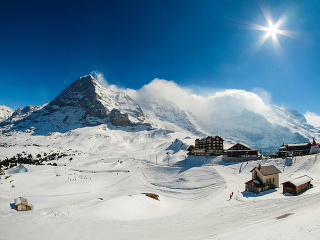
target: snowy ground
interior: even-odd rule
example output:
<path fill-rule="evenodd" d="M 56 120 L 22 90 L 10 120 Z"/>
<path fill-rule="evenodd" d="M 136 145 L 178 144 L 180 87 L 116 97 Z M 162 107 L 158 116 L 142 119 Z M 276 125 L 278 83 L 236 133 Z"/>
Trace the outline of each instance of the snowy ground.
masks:
<path fill-rule="evenodd" d="M 206 165 L 206 159 L 201 157 L 185 158 L 184 146 L 171 135 L 157 132 L 144 132 L 134 133 L 134 138 L 130 138 L 128 134 L 110 135 L 97 128 L 95 133 L 90 133 L 92 145 L 84 141 L 90 137 L 64 138 L 53 135 L 50 140 L 37 137 L 20 142 L 37 142 L 36 145 L 18 145 L 14 147 L 1 148 L 0 159 L 23 150 L 34 154 L 48 150 L 49 145 L 51 149 L 61 150 L 72 145 L 73 153 L 77 153 L 71 163 L 67 158 L 51 161 L 58 163 L 58 166 L 44 165 L 39 166 L 27 165 L 6 171 L 6 175 L 12 175 L 7 180 L 1 175 L 0 186 L 0 240 L 20 239 L 196 239 L 307 239 L 319 239 L 320 229 L 319 223 L 320 211 L 319 203 L 320 189 L 320 157 L 313 155 L 302 157 L 240 163 L 223 163 L 220 157 L 209 159 Z M 258 194 L 244 192 L 244 183 L 251 178 L 250 170 L 259 164 L 266 165 L 274 164 L 281 170 L 280 183 L 305 174 L 313 178 L 313 188 L 298 196 L 284 195 L 281 188 Z M 34 210 L 26 212 L 18 212 L 12 209 L 13 199 L 23 195 L 34 206 Z M 154 193 L 159 195 L 159 201 L 150 198 L 141 193 Z M 184 136 L 179 136 L 185 142 L 190 140 Z M 105 139 L 107 146 L 100 143 L 101 139 Z M 139 150 L 130 149 L 132 145 L 141 149 Z M 229 199 L 230 192 L 234 192 L 234 197 Z M 119 147 L 120 136 L 122 141 Z"/>

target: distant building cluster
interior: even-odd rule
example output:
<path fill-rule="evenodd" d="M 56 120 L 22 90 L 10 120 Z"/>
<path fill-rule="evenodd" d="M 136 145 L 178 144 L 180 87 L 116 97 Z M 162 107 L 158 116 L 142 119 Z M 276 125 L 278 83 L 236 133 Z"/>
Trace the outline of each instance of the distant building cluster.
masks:
<path fill-rule="evenodd" d="M 257 160 L 262 158 L 262 156 L 257 149 L 253 149 L 247 145 L 243 143 L 237 143 L 228 149 L 224 149 L 224 139 L 220 136 L 209 136 L 205 138 L 196 139 L 194 146 L 192 144 L 189 148 L 189 155 L 204 156 L 215 156 L 224 155 L 224 161 L 238 161 Z M 308 142 L 306 143 L 302 143 L 284 144 L 280 146 L 277 152 L 267 156 L 271 158 L 299 156 L 310 154 L 320 153 L 320 147 L 313 138 L 313 143 Z"/>
<path fill-rule="evenodd" d="M 229 161 L 242 159 L 245 160 L 255 160 L 259 159 L 258 150 L 255 150 L 246 145 L 242 143 L 237 143 L 233 146 L 228 149 L 224 150 L 224 141 L 222 137 L 218 136 L 208 136 L 208 137 L 195 140 L 195 145 L 189 148 L 189 154 L 199 156 L 215 156 L 224 155 L 225 159 L 229 158 L 228 159 Z"/>
<path fill-rule="evenodd" d="M 189 155 L 204 156 L 214 156 L 223 155 L 223 161 L 245 161 L 262 159 L 262 155 L 256 150 L 243 143 L 237 143 L 228 149 L 224 149 L 223 140 L 221 136 L 208 136 L 208 137 L 195 140 L 195 146 L 191 145 L 189 148 Z M 245 190 L 250 192 L 259 193 L 270 189 L 279 188 L 280 186 L 279 175 L 281 172 L 278 168 L 272 165 L 268 166 L 263 166 L 259 165 L 251 170 L 252 175 L 252 179 L 245 183 Z M 304 143 L 284 144 L 278 148 L 278 152 L 268 155 L 273 158 L 281 157 L 285 158 L 288 157 L 301 156 L 303 155 L 320 153 L 320 147 L 313 138 L 313 142 Z M 311 183 L 312 178 L 306 175 L 282 183 L 283 187 L 283 193 L 289 193 L 295 195 L 300 194 L 314 186 Z"/>
<path fill-rule="evenodd" d="M 320 149 L 319 145 L 315 142 L 315 139 L 313 139 L 313 143 L 311 144 L 310 142 L 306 143 L 300 143 L 288 144 L 284 144 L 277 150 L 279 151 L 272 156 L 274 157 L 284 157 L 301 156 L 309 154 L 313 154 L 320 153 Z"/>

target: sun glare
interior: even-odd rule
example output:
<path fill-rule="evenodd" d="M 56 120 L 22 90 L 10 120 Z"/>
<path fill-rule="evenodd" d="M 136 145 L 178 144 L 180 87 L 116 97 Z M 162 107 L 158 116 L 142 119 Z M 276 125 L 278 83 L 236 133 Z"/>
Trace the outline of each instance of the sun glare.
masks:
<path fill-rule="evenodd" d="M 276 36 L 276 33 L 278 33 L 278 30 L 276 26 L 274 25 L 270 25 L 268 29 L 267 27 L 267 32 L 268 36 L 272 35 L 270 36 L 274 37 Z"/>
<path fill-rule="evenodd" d="M 263 33 L 248 49 L 247 51 L 253 53 L 257 52 L 264 44 L 270 37 L 272 40 L 275 52 L 280 58 L 285 59 L 285 55 L 278 38 L 281 35 L 288 37 L 295 38 L 295 31 L 283 29 L 285 23 L 288 19 L 291 14 L 289 10 L 285 10 L 278 20 L 274 22 L 271 14 L 267 6 L 260 2 L 259 6 L 264 16 L 267 25 L 260 25 L 256 23 L 245 21 L 245 23 L 250 29 L 255 30 L 262 31 Z"/>

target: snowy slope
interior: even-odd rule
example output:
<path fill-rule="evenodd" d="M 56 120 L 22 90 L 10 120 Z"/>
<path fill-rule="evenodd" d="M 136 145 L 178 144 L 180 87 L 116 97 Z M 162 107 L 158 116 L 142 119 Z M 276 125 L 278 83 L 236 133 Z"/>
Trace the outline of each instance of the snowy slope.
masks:
<path fill-rule="evenodd" d="M 127 132 L 120 129 L 110 129 L 106 125 L 82 128 L 65 133 L 58 133 L 48 136 L 32 136 L 28 133 L 13 134 L 1 139 L 18 143 L 13 146 L 3 147 L 0 152 L 0 160 L 22 151 L 35 155 L 39 153 L 60 151 L 75 154 L 70 162 L 68 156 L 50 161 L 58 166 L 42 165 L 38 166 L 30 165 L 14 168 L 6 173 L 11 175 L 9 179 L 0 178 L 0 218 L 1 238 L 7 240 L 23 238 L 28 239 L 98 239 L 102 238 L 119 239 L 222 239 L 230 238 L 243 239 L 257 239 L 256 235 L 251 233 L 253 229 L 260 231 L 259 239 L 317 239 L 320 233 L 319 225 L 317 220 L 320 216 L 318 200 L 320 195 L 320 156 L 316 155 L 295 158 L 255 161 L 247 163 L 222 163 L 220 157 L 208 159 L 208 166 L 204 157 L 188 157 L 185 162 L 186 150 L 186 142 L 189 138 L 184 134 L 153 130 Z M 244 183 L 251 178 L 250 170 L 258 165 L 275 165 L 281 170 L 280 183 L 305 174 L 313 178 L 313 188 L 298 196 L 284 195 L 281 188 L 256 195 L 244 192 Z M 14 198 L 23 195 L 34 206 L 34 210 L 27 212 L 17 212 L 10 208 Z M 141 193 L 153 193 L 159 195 L 159 200 L 154 200 Z M 234 196 L 230 201 L 229 194 L 234 191 Z"/>

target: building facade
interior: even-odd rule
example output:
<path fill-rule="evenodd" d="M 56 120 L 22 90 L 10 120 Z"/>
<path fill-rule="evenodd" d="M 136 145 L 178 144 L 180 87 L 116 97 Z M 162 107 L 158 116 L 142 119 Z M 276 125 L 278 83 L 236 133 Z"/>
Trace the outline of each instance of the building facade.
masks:
<path fill-rule="evenodd" d="M 281 171 L 273 165 L 269 166 L 263 166 L 259 165 L 259 166 L 254 168 L 251 170 L 252 174 L 252 180 L 249 181 L 245 183 L 246 187 L 245 188 L 246 191 L 249 191 L 257 193 L 271 189 L 273 189 L 279 187 L 279 173 L 281 173 Z"/>
<path fill-rule="evenodd" d="M 250 147 L 246 145 L 241 143 L 240 143 L 235 144 L 235 145 L 228 149 L 228 157 L 244 158 L 247 157 L 258 157 L 258 150 L 254 150 L 250 148 Z"/>
<path fill-rule="evenodd" d="M 306 155 L 310 153 L 311 145 L 310 141 L 309 143 L 300 143 L 288 144 L 284 144 L 279 148 L 277 153 L 280 157 L 295 156 L 299 156 Z"/>
<path fill-rule="evenodd" d="M 195 144 L 193 152 L 196 155 L 206 155 L 204 154 L 213 155 L 222 155 L 224 151 L 223 148 L 223 142 L 224 140 L 219 136 L 208 136 L 208 137 L 200 139 L 196 139 L 195 142 Z"/>

